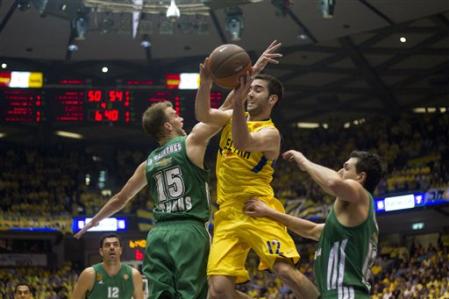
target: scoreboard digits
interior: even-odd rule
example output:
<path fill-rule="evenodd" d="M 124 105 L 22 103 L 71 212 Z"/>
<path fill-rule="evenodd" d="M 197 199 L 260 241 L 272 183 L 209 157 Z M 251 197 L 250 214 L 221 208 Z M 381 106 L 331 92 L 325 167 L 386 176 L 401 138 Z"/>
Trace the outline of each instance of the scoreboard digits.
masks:
<path fill-rule="evenodd" d="M 0 89 L 0 123 L 35 123 L 48 122 L 77 124 L 82 122 L 99 123 L 140 124 L 140 118 L 145 109 L 153 103 L 164 101 L 170 101 L 177 113 L 186 119 L 194 120 L 194 105 L 196 90 L 153 89 L 91 88 L 76 87 L 70 88 L 16 89 L 4 88 Z M 211 95 L 211 106 L 215 108 L 219 107 L 223 99 L 221 92 L 213 91 Z"/>

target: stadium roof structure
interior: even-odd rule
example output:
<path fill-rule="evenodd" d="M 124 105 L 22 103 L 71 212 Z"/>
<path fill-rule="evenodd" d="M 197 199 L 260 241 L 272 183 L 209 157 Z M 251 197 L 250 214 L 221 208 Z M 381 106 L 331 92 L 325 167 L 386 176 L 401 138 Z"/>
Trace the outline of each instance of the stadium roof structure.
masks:
<path fill-rule="evenodd" d="M 182 15 L 175 23 L 168 20 L 162 10 L 154 12 L 142 9 L 144 5 L 153 3 L 166 8 L 171 1 L 110 1 L 142 4 L 135 14 L 125 11 L 108 11 L 97 3 L 109 1 L 54 0 L 43 1 L 5 0 L 0 2 L 0 61 L 20 69 L 37 70 L 60 75 L 74 74 L 84 78 L 104 78 L 112 80 L 138 74 L 143 77 L 160 74 L 162 70 L 174 72 L 197 71 L 198 65 L 210 51 L 220 44 L 234 42 L 247 49 L 254 60 L 273 39 L 282 41 L 284 57 L 279 65 L 270 66 L 268 72 L 280 78 L 286 86 L 286 96 L 277 116 L 287 123 L 302 121 L 321 121 L 335 116 L 352 119 L 374 113 L 393 114 L 419 106 L 448 106 L 449 98 L 449 2 L 445 0 L 321 0 L 326 4 L 335 4 L 332 18 L 322 16 L 333 12 L 316 0 L 276 1 L 216 1 L 177 1 Z M 203 6 L 200 14 L 183 13 L 184 5 L 191 3 Z M 106 62 L 111 70 L 104 74 L 94 70 L 101 64 Z M 78 51 L 67 50 L 70 43 L 76 43 Z M 141 46 L 142 40 L 150 41 L 146 48 Z"/>

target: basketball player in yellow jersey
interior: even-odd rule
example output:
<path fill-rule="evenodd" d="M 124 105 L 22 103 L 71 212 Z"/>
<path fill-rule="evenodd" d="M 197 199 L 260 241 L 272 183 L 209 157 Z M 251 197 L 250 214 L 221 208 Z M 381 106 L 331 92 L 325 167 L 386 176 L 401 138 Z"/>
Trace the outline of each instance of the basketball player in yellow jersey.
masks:
<path fill-rule="evenodd" d="M 212 84 L 206 61 L 200 68 L 201 83 L 196 97 L 196 114 L 199 121 L 223 126 L 217 158 L 217 202 L 220 209 L 215 213 L 214 232 L 211 250 L 208 263 L 209 291 L 210 298 L 250 298 L 244 294 L 234 290 L 235 284 L 247 281 L 249 278 L 245 263 L 249 250 L 253 249 L 260 258 L 262 268 L 272 269 L 293 291 L 297 298 L 318 298 L 318 292 L 315 286 L 301 273 L 293 265 L 299 261 L 299 255 L 292 239 L 288 234 L 284 225 L 266 218 L 251 218 L 244 214 L 244 203 L 252 197 L 260 198 L 271 207 L 283 212 L 282 204 L 275 198 L 271 183 L 273 172 L 272 163 L 280 154 L 280 134 L 270 118 L 272 109 L 282 97 L 282 85 L 276 78 L 266 75 L 256 75 L 253 81 L 249 75 L 242 79 L 239 87 L 231 92 L 234 109 L 226 112 L 210 108 L 209 94 Z M 274 51 L 281 45 L 274 42 L 264 53 L 254 67 L 260 66 L 260 59 L 264 60 L 263 66 L 279 57 Z M 243 112 L 246 100 L 248 113 Z"/>

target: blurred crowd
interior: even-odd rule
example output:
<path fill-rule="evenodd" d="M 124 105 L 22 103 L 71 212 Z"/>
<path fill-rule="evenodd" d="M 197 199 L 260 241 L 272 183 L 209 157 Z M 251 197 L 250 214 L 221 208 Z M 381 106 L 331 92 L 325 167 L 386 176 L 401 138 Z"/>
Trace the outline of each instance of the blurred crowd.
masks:
<path fill-rule="evenodd" d="M 376 299 L 449 299 L 449 235 L 441 236 L 438 243 L 430 243 L 426 246 L 413 242 L 410 246 L 398 245 L 381 245 L 379 255 L 372 269 L 371 290 L 371 298 Z M 253 298 L 266 299 L 287 299 L 294 298 L 293 294 L 273 273 L 257 271 L 257 260 L 253 254 L 248 261 L 251 277 L 250 281 L 238 287 Z M 313 262 L 313 256 L 316 244 L 308 243 L 298 246 L 301 254 L 300 271 L 313 280 L 312 266 Z"/>
<path fill-rule="evenodd" d="M 32 290 L 34 294 L 34 299 L 68 299 L 73 289 L 77 279 L 77 273 L 73 271 L 70 263 L 67 263 L 57 270 L 51 270 L 40 267 L 28 267 L 6 268 L 0 268 L 0 299 L 12 299 L 15 286 L 20 282 L 25 282 L 32 286 Z"/>
<path fill-rule="evenodd" d="M 312 130 L 302 130 L 298 129 L 284 130 L 283 149 L 295 149 L 300 151 L 311 160 L 318 163 L 334 169 L 340 169 L 354 149 L 371 151 L 376 153 L 380 156 L 384 163 L 385 174 L 376 191 L 376 195 L 381 195 L 409 191 L 425 191 L 431 187 L 440 187 L 447 186 L 449 181 L 449 113 L 442 114 L 404 114 L 396 119 L 376 117 L 358 120 L 345 125 L 352 125 L 347 128 L 329 125 L 327 129 L 323 127 Z M 323 200 L 323 195 L 317 185 L 312 183 L 306 175 L 300 173 L 295 166 L 279 159 L 274 186 L 280 198 L 292 198 L 305 197 L 316 201 Z"/>
<path fill-rule="evenodd" d="M 139 163 L 143 162 L 151 149 L 131 148 L 97 149 L 93 147 L 67 147 L 53 148 L 23 147 L 0 143 L 0 231 L 5 223 L 30 223 L 55 221 L 60 224 L 75 215 L 93 215 L 125 183 Z M 354 149 L 367 150 L 378 153 L 384 161 L 385 175 L 376 192 L 378 196 L 409 191 L 426 191 L 431 188 L 449 188 L 449 113 L 441 114 L 406 114 L 396 119 L 374 118 L 352 122 L 346 127 L 331 126 L 310 130 L 293 128 L 283 129 L 283 149 L 296 149 L 304 153 L 310 160 L 338 170 Z M 418 244 L 409 246 L 383 246 L 373 269 L 373 299 L 404 298 L 449 298 L 449 242 L 439 242 L 427 247 Z M 333 199 L 325 195 L 305 174 L 300 172 L 296 166 L 279 159 L 275 165 L 276 172 L 273 184 L 277 197 L 281 199 L 288 213 L 305 218 L 324 218 Z M 67 297 L 73 287 L 76 275 L 67 264 L 60 269 L 53 271 L 41 268 L 0 268 L 0 299 L 8 298 L 17 280 L 24 278 L 34 286 L 37 299 L 62 299 Z M 281 298 L 293 298 L 287 287 L 270 273 L 256 271 L 257 259 L 253 257 L 248 260 L 248 265 L 251 270 L 251 280 L 239 288 L 254 298 L 276 299 Z M 315 244 L 308 243 L 300 248 L 302 259 L 299 269 L 312 278 L 312 267 Z M 128 213 L 151 209 L 148 190 L 143 190 L 123 212 Z M 209 151 L 208 166 L 212 169 L 211 185 L 213 199 L 215 178 L 213 174 L 215 152 Z M 67 233 L 68 229 L 58 227 Z"/>
<path fill-rule="evenodd" d="M 419 243 L 413 243 L 410 248 L 400 247 L 391 247 L 381 253 L 372 269 L 374 277 L 374 286 L 372 290 L 372 298 L 376 299 L 403 298 L 403 299 L 414 298 L 427 298 L 431 299 L 442 298 L 449 298 L 449 247 L 448 236 L 446 236 L 446 243 L 441 242 L 424 246 Z"/>
<path fill-rule="evenodd" d="M 5 211 L 17 215 L 39 215 L 44 216 L 65 214 L 69 215 L 84 214 L 91 215 L 97 211 L 113 193 L 117 192 L 132 174 L 136 166 L 144 160 L 151 149 L 135 148 L 116 148 L 112 151 L 106 150 L 97 150 L 93 147 L 31 148 L 26 148 L 3 144 L 0 148 L 0 198 L 0 219 Z M 338 170 L 354 149 L 368 150 L 378 153 L 384 161 L 385 175 L 375 194 L 380 195 L 408 191 L 425 191 L 432 187 L 446 187 L 449 183 L 449 113 L 438 114 L 405 114 L 395 119 L 376 117 L 358 121 L 350 127 L 332 126 L 308 130 L 293 128 L 282 128 L 284 150 L 295 149 L 302 151 L 310 160 Z M 276 171 L 273 186 L 280 200 L 302 199 L 311 201 L 307 205 L 328 204 L 332 200 L 323 194 L 318 186 L 291 164 L 279 159 L 276 164 Z M 142 208 L 150 208 L 149 193 L 145 191 L 139 194 L 124 212 L 133 212 Z M 213 172 L 215 155 L 212 149 L 207 156 L 208 165 L 211 170 L 211 192 L 214 199 L 215 176 Z"/>
<path fill-rule="evenodd" d="M 381 244 L 379 254 L 372 268 L 372 299 L 449 299 L 449 234 L 439 236 L 438 242 L 431 242 L 426 245 L 414 241 L 408 246 L 401 244 L 397 245 Z M 0 268 L 0 299 L 11 299 L 15 285 L 19 282 L 25 281 L 31 285 L 36 299 L 68 299 L 78 276 L 71 268 L 70 262 L 56 270 L 51 270 L 37 267 L 15 268 Z M 250 282 L 237 286 L 239 290 L 246 293 L 253 298 L 266 299 L 294 299 L 293 295 L 286 285 L 270 271 L 257 271 L 258 261 L 257 256 L 251 251 L 246 264 L 250 272 Z M 313 281 L 313 259 L 316 243 L 307 242 L 299 244 L 299 250 L 301 254 L 301 260 L 298 266 L 300 271 Z"/>

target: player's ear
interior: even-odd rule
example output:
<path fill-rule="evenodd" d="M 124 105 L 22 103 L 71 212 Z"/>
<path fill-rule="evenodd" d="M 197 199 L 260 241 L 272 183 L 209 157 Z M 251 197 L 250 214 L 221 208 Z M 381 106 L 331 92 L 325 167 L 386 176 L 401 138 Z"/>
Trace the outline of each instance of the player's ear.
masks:
<path fill-rule="evenodd" d="M 100 256 L 104 257 L 103 256 L 103 249 L 101 248 L 99 248 L 99 252 Z"/>
<path fill-rule="evenodd" d="M 272 108 L 273 107 L 275 107 L 273 106 L 277 103 L 278 99 L 278 96 L 274 94 L 273 94 L 269 96 L 269 102 Z"/>
<path fill-rule="evenodd" d="M 367 175 L 365 171 L 364 173 L 363 171 L 359 173 L 358 172 L 357 177 L 358 179 L 362 185 L 365 183 Z"/>
<path fill-rule="evenodd" d="M 163 125 L 165 130 L 170 131 L 174 128 L 173 127 L 171 123 L 167 121 L 168 122 L 163 123 L 165 124 Z"/>

